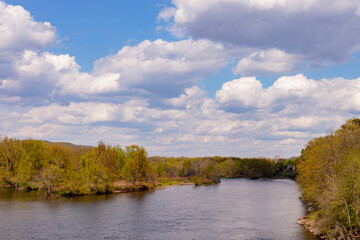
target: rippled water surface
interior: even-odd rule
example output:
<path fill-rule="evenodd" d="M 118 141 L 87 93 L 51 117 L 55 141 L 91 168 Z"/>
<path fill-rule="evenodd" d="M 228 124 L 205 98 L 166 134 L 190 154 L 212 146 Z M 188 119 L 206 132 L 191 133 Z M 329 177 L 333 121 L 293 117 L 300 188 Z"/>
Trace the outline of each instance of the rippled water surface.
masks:
<path fill-rule="evenodd" d="M 35 192 L 29 193 L 0 188 L 0 239 L 155 239 L 171 240 L 176 239 L 228 239 L 263 240 L 267 239 L 282 240 L 315 240 L 313 236 L 296 224 L 297 219 L 305 214 L 305 208 L 298 199 L 299 193 L 295 182 L 288 180 L 259 180 L 237 179 L 222 179 L 221 184 L 200 187 L 188 186 L 180 186 L 157 190 L 138 193 L 131 193 L 71 198 L 60 198 L 48 200 Z"/>

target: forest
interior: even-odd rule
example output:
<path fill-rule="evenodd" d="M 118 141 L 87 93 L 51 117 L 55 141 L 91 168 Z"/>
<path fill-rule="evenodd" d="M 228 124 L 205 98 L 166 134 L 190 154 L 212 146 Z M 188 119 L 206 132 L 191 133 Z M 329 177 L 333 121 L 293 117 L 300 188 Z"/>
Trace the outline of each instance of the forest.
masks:
<path fill-rule="evenodd" d="M 298 175 L 297 180 L 302 190 L 302 198 L 307 204 L 311 206 L 312 211 L 308 217 L 310 221 L 314 221 L 319 232 L 325 236 L 332 239 L 360 239 L 360 167 L 360 119 L 354 118 L 349 120 L 336 131 L 329 130 L 328 134 L 323 137 L 316 138 L 310 141 L 302 151 L 297 166 Z"/>
<path fill-rule="evenodd" d="M 218 183 L 222 177 L 273 178 L 295 178 L 295 170 L 286 170 L 286 166 L 295 164 L 295 160 L 283 159 L 274 160 L 263 158 L 207 157 L 192 158 L 182 157 L 163 157 L 157 156 L 149 157 L 145 149 L 137 145 L 128 146 L 123 149 L 119 146 L 112 146 L 100 141 L 96 147 L 82 146 L 65 143 L 53 143 L 30 139 L 22 140 L 5 136 L 0 139 L 0 185 L 7 186 L 22 190 L 43 190 L 48 195 L 61 195 L 72 196 L 90 194 L 95 194 L 144 190 L 174 184 L 185 183 L 199 185 Z"/>

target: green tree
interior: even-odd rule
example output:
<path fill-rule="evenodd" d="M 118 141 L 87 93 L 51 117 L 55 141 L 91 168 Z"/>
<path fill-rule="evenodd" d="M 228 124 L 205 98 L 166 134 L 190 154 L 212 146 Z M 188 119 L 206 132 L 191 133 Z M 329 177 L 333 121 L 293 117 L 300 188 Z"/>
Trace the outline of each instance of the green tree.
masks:
<path fill-rule="evenodd" d="M 140 147 L 137 145 L 126 146 L 126 162 L 124 167 L 125 175 L 130 177 L 133 184 L 135 184 L 137 180 L 143 180 L 145 177 L 149 166 L 149 162 L 147 158 L 147 153 L 143 147 Z"/>
<path fill-rule="evenodd" d="M 30 140 L 23 140 L 21 143 L 23 152 L 23 156 L 26 160 L 31 162 L 34 169 L 36 170 L 40 170 L 40 169 L 48 164 L 47 147 L 49 146 L 44 141 L 34 140 L 28 139 Z"/>
<path fill-rule="evenodd" d="M 118 145 L 112 148 L 112 149 L 116 155 L 119 163 L 119 167 L 122 169 L 124 166 L 126 162 L 126 154 L 124 150 Z"/>
<path fill-rule="evenodd" d="M 360 126 L 360 119 L 350 119 L 339 129 L 334 132 L 330 131 L 327 136 L 314 139 L 310 141 L 302 152 L 297 164 L 298 174 L 297 179 L 302 189 L 302 196 L 305 201 L 317 207 L 319 209 L 313 214 L 320 228 L 328 235 L 333 238 L 345 239 L 358 239 L 355 233 L 360 231 Z"/>
<path fill-rule="evenodd" d="M 20 140 L 14 138 L 10 138 L 6 136 L 1 140 L 0 145 L 0 163 L 5 169 L 5 171 L 12 173 L 14 172 L 16 164 L 20 161 L 21 157 L 22 148 Z"/>

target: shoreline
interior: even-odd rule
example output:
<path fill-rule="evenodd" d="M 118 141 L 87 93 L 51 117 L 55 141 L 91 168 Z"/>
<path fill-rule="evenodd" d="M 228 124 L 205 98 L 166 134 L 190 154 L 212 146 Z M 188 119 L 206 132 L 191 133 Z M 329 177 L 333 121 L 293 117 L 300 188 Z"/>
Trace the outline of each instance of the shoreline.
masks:
<path fill-rule="evenodd" d="M 191 185 L 196 186 L 203 186 L 216 184 L 221 182 L 208 179 L 195 180 L 190 178 L 162 178 L 159 183 L 155 184 L 148 183 L 144 182 L 137 182 L 134 184 L 131 182 L 124 180 L 118 180 L 113 183 L 113 190 L 105 192 L 98 193 L 94 192 L 83 193 L 65 194 L 58 194 L 56 192 L 47 197 L 77 197 L 91 195 L 116 194 L 122 193 L 139 192 L 153 190 L 161 189 L 165 189 L 170 187 Z M 43 192 L 46 194 L 46 191 L 38 188 L 31 189 L 17 188 L 8 184 L 0 184 L 0 188 L 10 188 L 16 191 L 35 191 L 40 193 Z"/>
<path fill-rule="evenodd" d="M 323 234 L 321 230 L 317 227 L 315 220 L 310 219 L 310 218 L 309 214 L 306 215 L 298 219 L 296 223 L 301 226 L 306 230 L 313 234 L 315 236 L 320 239 L 325 239 L 323 240 L 330 239 L 329 237 Z"/>
<path fill-rule="evenodd" d="M 95 192 L 75 194 L 63 194 L 53 193 L 52 197 L 62 196 L 67 197 L 71 197 L 91 195 L 113 194 L 144 191 L 161 189 L 165 189 L 170 187 L 191 185 L 198 186 L 204 186 L 216 184 L 221 183 L 221 178 L 218 180 L 213 180 L 205 178 L 196 178 L 176 177 L 174 178 L 160 178 L 159 183 L 155 184 L 148 183 L 144 182 L 137 182 L 135 185 L 128 181 L 124 180 L 118 180 L 113 183 L 114 190 L 106 192 L 97 193 Z M 0 188 L 11 188 L 17 191 L 34 191 L 41 192 L 46 190 L 40 190 L 40 187 L 32 188 L 16 188 L 9 184 L 0 184 Z M 249 178 L 245 176 L 240 176 L 238 177 L 221 177 L 227 179 L 235 179 L 239 178 L 243 179 L 260 180 L 265 180 L 286 179 L 296 181 L 291 178 L 282 177 L 272 178 Z"/>
<path fill-rule="evenodd" d="M 356 239 L 360 239 L 360 233 L 355 231 L 354 231 L 351 233 L 350 234 L 351 238 L 347 238 L 349 237 L 343 235 L 337 238 L 335 238 L 328 236 L 325 232 L 320 229 L 316 221 L 316 220 L 311 217 L 311 212 L 315 212 L 316 211 L 311 211 L 310 213 L 302 217 L 297 220 L 297 224 L 298 224 L 308 231 L 310 232 L 319 239 L 326 240 L 337 240 Z"/>
<path fill-rule="evenodd" d="M 123 193 L 137 192 L 169 188 L 170 187 L 191 185 L 196 186 L 203 186 L 212 185 L 216 184 L 221 183 L 221 179 L 217 180 L 213 180 L 205 178 L 194 178 L 178 177 L 173 178 L 160 178 L 158 184 L 153 184 L 145 182 L 137 182 L 135 185 L 128 181 L 124 180 L 118 180 L 113 183 L 113 190 L 99 193 L 95 192 L 80 193 L 66 194 L 53 193 L 50 197 L 57 197 L 61 196 L 66 197 L 74 197 L 90 195 L 116 194 Z M 0 184 L 0 188 L 11 188 L 17 191 L 30 191 L 45 192 L 45 190 L 41 190 L 39 187 L 33 188 L 16 188 L 8 184 Z M 248 178 L 245 176 L 240 176 L 238 177 L 221 177 L 227 179 L 231 179 L 244 178 L 254 180 L 265 180 L 286 179 L 294 181 L 296 180 L 289 178 Z"/>
<path fill-rule="evenodd" d="M 307 210 L 306 215 L 297 219 L 297 224 L 303 227 L 303 228 L 311 233 L 319 239 L 325 239 L 323 240 L 330 239 L 318 226 L 315 220 L 311 215 L 316 212 L 317 208 L 318 207 L 312 206 L 312 205 L 305 202 L 302 198 L 303 197 L 299 197 L 299 200 L 303 203 Z"/>
<path fill-rule="evenodd" d="M 164 189 L 177 186 L 185 186 L 194 185 L 195 187 L 195 183 L 194 182 L 190 182 L 188 183 L 177 183 L 169 185 L 162 186 L 156 187 L 155 186 L 154 190 L 163 189 Z"/>

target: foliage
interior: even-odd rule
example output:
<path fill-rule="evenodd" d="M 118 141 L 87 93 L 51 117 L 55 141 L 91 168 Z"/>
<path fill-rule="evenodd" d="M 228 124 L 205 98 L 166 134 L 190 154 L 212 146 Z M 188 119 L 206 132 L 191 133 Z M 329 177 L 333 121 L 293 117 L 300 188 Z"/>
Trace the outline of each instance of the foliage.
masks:
<path fill-rule="evenodd" d="M 146 176 L 146 173 L 149 169 L 149 162 L 147 158 L 147 153 L 143 147 L 140 147 L 136 145 L 126 146 L 126 160 L 124 168 L 124 175 L 131 179 L 134 185 L 135 184 L 137 180 L 144 180 Z"/>
<path fill-rule="evenodd" d="M 324 137 L 320 137 L 309 141 L 305 149 L 303 149 L 298 165 L 298 175 L 297 179 L 302 189 L 302 197 L 308 203 L 317 207 L 318 209 L 314 214 L 322 231 L 331 237 L 346 239 L 355 239 L 354 234 L 360 230 L 360 125 L 360 119 L 350 119 L 339 129 L 334 132 L 330 131 L 328 135 Z"/>
<path fill-rule="evenodd" d="M 127 181 L 132 183 L 131 189 L 135 189 L 137 183 L 140 189 L 143 185 L 154 186 L 158 184 L 167 184 L 162 179 L 173 179 L 166 182 L 187 181 L 191 179 L 199 185 L 208 184 L 219 182 L 221 177 L 273 178 L 278 172 L 277 163 L 272 160 L 261 158 L 249 158 L 245 159 L 228 157 L 217 157 L 191 158 L 181 157 L 177 158 L 171 157 L 148 157 L 145 149 L 137 145 L 127 146 L 124 150 L 119 146 L 110 146 L 100 141 L 96 147 L 88 147 L 62 143 L 50 143 L 33 139 L 22 140 L 6 137 L 0 139 L 0 183 L 9 184 L 16 188 L 25 190 L 42 189 L 49 195 L 56 194 L 72 196 L 96 193 L 110 193 L 117 189 L 122 189 L 118 182 Z"/>

